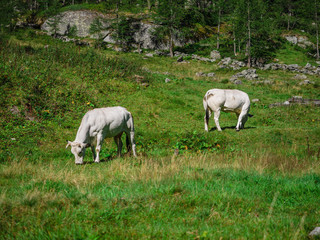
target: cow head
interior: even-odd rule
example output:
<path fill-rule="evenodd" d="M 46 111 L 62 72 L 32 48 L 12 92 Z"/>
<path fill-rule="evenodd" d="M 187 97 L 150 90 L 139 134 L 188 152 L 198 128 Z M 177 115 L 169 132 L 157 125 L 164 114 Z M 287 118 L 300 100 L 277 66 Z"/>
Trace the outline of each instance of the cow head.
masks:
<path fill-rule="evenodd" d="M 71 152 L 74 154 L 75 158 L 75 164 L 83 164 L 83 160 L 85 155 L 85 152 L 86 148 L 90 146 L 90 144 L 67 141 L 68 142 L 66 146 L 66 149 L 69 146 L 71 146 Z"/>

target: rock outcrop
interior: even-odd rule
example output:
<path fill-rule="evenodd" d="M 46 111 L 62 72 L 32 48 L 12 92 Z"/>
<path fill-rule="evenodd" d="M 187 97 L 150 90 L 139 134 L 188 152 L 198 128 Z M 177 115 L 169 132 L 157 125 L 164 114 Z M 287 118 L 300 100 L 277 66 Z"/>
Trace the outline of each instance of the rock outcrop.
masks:
<path fill-rule="evenodd" d="M 106 19 L 106 15 L 93 11 L 82 10 L 84 11 L 67 11 L 46 20 L 41 26 L 41 30 L 45 31 L 49 34 L 53 34 L 53 30 L 52 23 L 57 23 L 57 34 L 63 36 L 68 35 L 69 28 L 75 27 L 76 31 L 75 30 L 75 35 L 79 37 L 97 37 L 90 34 L 90 26 L 97 18 Z"/>
<path fill-rule="evenodd" d="M 245 63 L 234 59 L 229 58 L 231 57 L 227 57 L 223 59 L 218 63 L 218 64 L 220 68 L 230 68 L 234 70 L 238 70 L 241 69 L 241 68 L 246 66 Z"/>
<path fill-rule="evenodd" d="M 274 103 L 269 105 L 270 108 L 274 107 L 283 106 L 289 106 L 297 104 L 303 105 L 307 105 L 320 106 L 320 100 L 309 99 L 305 99 L 301 97 L 303 96 L 293 96 L 293 97 L 284 102 L 282 102 Z"/>
<path fill-rule="evenodd" d="M 298 65 L 299 64 L 291 64 L 289 65 L 285 64 L 273 63 L 269 63 L 260 68 L 262 70 L 284 70 L 298 73 L 312 75 L 320 75 L 320 68 L 319 66 L 317 67 L 310 65 L 312 64 L 307 63 L 306 66 L 303 67 Z"/>
<path fill-rule="evenodd" d="M 309 39 L 305 36 L 297 35 L 284 35 L 284 38 L 291 43 L 300 47 L 305 48 L 303 49 L 310 47 L 314 49 L 316 48 L 314 44 L 308 40 Z"/>
<path fill-rule="evenodd" d="M 258 79 L 258 74 L 256 73 L 256 69 L 251 68 L 251 69 L 244 70 L 232 76 L 230 80 L 233 81 L 237 80 L 239 78 L 244 78 L 248 80 L 251 80 Z"/>
<path fill-rule="evenodd" d="M 54 29 L 52 25 L 56 24 L 55 30 L 55 34 L 59 36 L 65 36 L 69 35 L 71 28 L 75 29 L 74 32 L 75 36 L 80 37 L 84 37 L 97 38 L 105 35 L 103 41 L 107 43 L 116 43 L 112 36 L 111 32 L 107 29 L 115 19 L 113 16 L 105 15 L 94 11 L 84 10 L 80 11 L 67 11 L 48 19 L 42 24 L 41 29 L 51 35 L 54 33 Z M 160 43 L 156 41 L 152 36 L 152 32 L 156 27 L 156 25 L 149 23 L 145 23 L 141 21 L 137 20 L 136 22 L 131 23 L 133 29 L 135 29 L 133 36 L 132 36 L 135 42 L 132 46 L 134 47 L 148 49 L 157 49 L 166 50 L 170 47 L 165 43 Z M 100 22 L 105 30 L 103 30 L 99 33 L 93 34 L 90 33 L 90 29 L 92 25 L 96 19 L 103 19 Z M 174 46 L 182 46 L 191 41 L 182 40 L 175 36 L 174 41 Z"/>

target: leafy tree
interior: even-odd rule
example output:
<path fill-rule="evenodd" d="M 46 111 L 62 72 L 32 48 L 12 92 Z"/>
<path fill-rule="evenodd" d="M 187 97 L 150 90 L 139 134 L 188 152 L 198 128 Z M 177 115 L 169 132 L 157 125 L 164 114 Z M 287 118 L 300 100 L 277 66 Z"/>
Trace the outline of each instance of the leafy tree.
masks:
<path fill-rule="evenodd" d="M 235 12 L 233 23 L 234 27 L 235 35 L 239 40 L 239 44 L 245 44 L 245 54 L 247 57 L 247 64 L 249 68 L 252 64 L 252 60 L 263 59 L 267 59 L 271 57 L 275 49 L 273 40 L 272 36 L 273 30 L 273 24 L 272 19 L 268 16 L 267 6 L 265 2 L 261 0 L 240 0 L 237 5 L 237 8 Z"/>
<path fill-rule="evenodd" d="M 96 35 L 97 38 L 96 39 L 95 45 L 96 47 L 100 47 L 102 45 L 103 41 L 111 32 L 110 24 L 107 23 L 107 20 L 100 18 L 96 18 L 90 26 L 89 32 L 93 35 Z"/>
<path fill-rule="evenodd" d="M 53 37 L 57 37 L 59 30 L 60 32 L 59 25 L 61 22 L 61 15 L 57 15 L 55 16 L 48 21 L 48 24 L 52 33 Z"/>
<path fill-rule="evenodd" d="M 77 34 L 77 29 L 76 25 L 70 26 L 70 24 L 68 24 L 67 27 L 67 34 L 66 32 L 67 36 L 71 37 L 75 37 Z"/>
<path fill-rule="evenodd" d="M 305 6 L 299 10 L 299 15 L 302 20 L 301 19 L 303 29 L 315 37 L 316 41 L 316 58 L 319 59 L 319 29 L 320 1 L 318 0 L 306 0 L 303 5 Z"/>
<path fill-rule="evenodd" d="M 135 20 L 134 18 L 126 17 L 122 16 L 118 19 L 119 20 L 111 25 L 111 26 L 114 31 L 113 32 L 112 36 L 125 50 L 129 49 L 131 45 L 136 43 L 134 37 L 134 33 L 138 30 L 139 26 L 140 25 L 135 25 L 133 24 Z"/>
<path fill-rule="evenodd" d="M 179 32 L 180 28 L 182 25 L 182 21 L 184 17 L 185 9 L 184 10 L 185 4 L 185 0 L 163 0 L 158 2 L 158 5 L 154 15 L 155 23 L 159 25 L 158 29 L 155 30 L 154 35 L 160 42 L 166 42 L 169 46 L 170 56 L 173 57 L 174 38 Z"/>
<path fill-rule="evenodd" d="M 320 10 L 319 2 L 318 0 L 314 0 L 314 26 L 316 38 L 316 58 L 318 61 L 319 57 L 319 8 Z"/>

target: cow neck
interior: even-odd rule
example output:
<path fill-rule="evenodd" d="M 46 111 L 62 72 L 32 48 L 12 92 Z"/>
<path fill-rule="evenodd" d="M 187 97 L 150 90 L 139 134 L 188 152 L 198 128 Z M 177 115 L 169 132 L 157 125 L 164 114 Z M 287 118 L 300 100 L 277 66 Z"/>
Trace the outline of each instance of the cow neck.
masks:
<path fill-rule="evenodd" d="M 89 126 L 85 127 L 81 124 L 78 130 L 76 137 L 75 142 L 82 143 L 89 143 Z"/>

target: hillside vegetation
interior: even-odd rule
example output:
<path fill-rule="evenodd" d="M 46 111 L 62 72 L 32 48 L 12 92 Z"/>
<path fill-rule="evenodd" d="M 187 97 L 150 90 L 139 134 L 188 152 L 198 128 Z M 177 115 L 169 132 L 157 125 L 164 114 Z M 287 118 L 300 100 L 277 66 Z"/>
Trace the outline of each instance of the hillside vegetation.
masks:
<path fill-rule="evenodd" d="M 2 35 L 0 49 L 0 193 L 0 239 L 38 238 L 43 239 L 218 239 L 304 239 L 312 229 L 319 225 L 320 179 L 319 108 L 311 105 L 298 105 L 270 108 L 269 104 L 285 101 L 297 95 L 307 99 L 320 99 L 319 77 L 308 75 L 308 79 L 316 84 L 299 85 L 301 80 L 294 79 L 295 73 L 280 70 L 256 71 L 261 78 L 271 80 L 275 84 L 256 84 L 252 81 L 242 80 L 243 84 L 236 86 L 228 80 L 236 71 L 218 68 L 217 63 L 207 63 L 190 59 L 182 63 L 177 62 L 176 58 L 158 57 L 147 58 L 142 54 L 113 52 L 115 51 L 76 46 L 71 43 L 64 43 L 32 30 L 24 30 L 8 35 Z M 91 108 L 122 105 L 134 115 L 138 158 L 127 156 L 116 158 L 116 148 L 112 138 L 105 141 L 101 155 L 103 161 L 99 164 L 92 164 L 90 149 L 85 159 L 87 164 L 80 166 L 74 165 L 74 157 L 66 147 L 66 140 L 73 140 L 83 115 Z M 204 130 L 202 99 L 207 90 L 212 88 L 239 89 L 247 92 L 251 99 L 260 99 L 250 107 L 254 117 L 249 119 L 244 130 L 237 133 L 234 129 L 237 120 L 234 114 L 222 113 L 220 118 L 221 132 L 216 131 L 213 119 L 209 122 L 211 130 L 208 134 Z M 292 63 L 292 56 L 299 52 L 290 45 L 277 52 L 277 58 L 283 63 Z M 216 77 L 212 78 L 195 76 L 197 72 L 216 72 Z M 304 65 L 307 58 L 296 58 L 296 64 Z M 166 77 L 172 80 L 165 82 Z"/>

